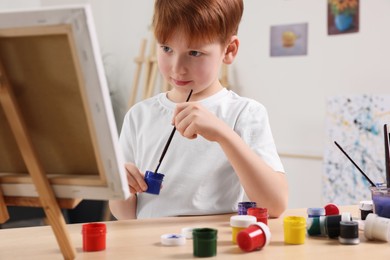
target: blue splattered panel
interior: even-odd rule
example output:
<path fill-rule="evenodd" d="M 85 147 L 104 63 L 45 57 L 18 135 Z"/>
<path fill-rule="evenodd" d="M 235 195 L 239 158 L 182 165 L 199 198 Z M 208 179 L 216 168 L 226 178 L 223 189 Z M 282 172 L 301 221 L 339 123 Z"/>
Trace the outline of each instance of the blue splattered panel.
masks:
<path fill-rule="evenodd" d="M 361 200 L 371 199 L 371 195 L 369 190 L 370 184 L 359 171 L 337 147 L 333 141 L 337 141 L 345 151 L 374 183 L 385 182 L 385 165 L 383 125 L 390 122 L 390 96 L 366 95 L 349 95 L 347 96 L 336 96 L 327 98 L 326 133 L 326 139 L 324 155 L 323 176 L 323 184 L 322 197 L 324 203 L 332 202 L 341 205 L 347 205 L 356 204 Z"/>

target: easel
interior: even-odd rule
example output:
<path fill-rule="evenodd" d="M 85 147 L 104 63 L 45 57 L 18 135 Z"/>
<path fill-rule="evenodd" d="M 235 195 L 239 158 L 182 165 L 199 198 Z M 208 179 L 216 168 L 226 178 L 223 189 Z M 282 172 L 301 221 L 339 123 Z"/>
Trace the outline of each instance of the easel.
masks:
<path fill-rule="evenodd" d="M 9 219 L 9 214 L 5 205 L 32 206 L 42 207 L 46 215 L 48 221 L 52 228 L 62 253 L 65 259 L 74 259 L 76 254 L 75 250 L 71 243 L 69 235 L 66 228 L 66 224 L 60 209 L 60 205 L 64 201 L 64 207 L 74 207 L 81 201 L 73 199 L 64 200 L 60 203 L 57 200 L 50 184 L 46 176 L 41 163 L 34 148 L 23 118 L 13 93 L 12 88 L 4 67 L 0 59 L 0 102 L 3 108 L 5 115 L 13 133 L 22 156 L 40 198 L 14 198 L 4 197 L 0 188 L 0 222 L 3 223 Z"/>
<path fill-rule="evenodd" d="M 134 61 L 136 64 L 136 68 L 132 84 L 132 92 L 129 100 L 128 107 L 134 106 L 138 92 L 139 84 L 140 79 L 143 65 L 145 64 L 144 82 L 142 87 L 143 91 L 143 99 L 149 98 L 154 94 L 157 76 L 158 72 L 158 68 L 156 54 L 157 49 L 156 42 L 152 28 L 150 31 L 150 39 L 149 54 L 146 58 L 145 55 L 146 47 L 147 43 L 147 39 L 142 39 L 138 56 Z M 229 89 L 228 72 L 228 67 L 226 64 L 222 64 L 220 79 L 222 85 Z M 169 83 L 164 80 L 161 80 L 163 81 L 161 89 L 164 93 L 170 89 Z"/>

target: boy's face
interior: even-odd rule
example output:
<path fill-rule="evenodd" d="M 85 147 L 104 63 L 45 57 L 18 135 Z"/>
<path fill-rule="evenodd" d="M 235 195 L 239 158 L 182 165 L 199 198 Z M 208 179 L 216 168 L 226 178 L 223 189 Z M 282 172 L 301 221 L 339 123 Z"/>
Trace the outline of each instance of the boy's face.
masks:
<path fill-rule="evenodd" d="M 191 89 L 200 96 L 207 96 L 219 90 L 221 86 L 218 79 L 220 67 L 224 58 L 224 48 L 219 42 L 200 44 L 189 46 L 186 40 L 182 39 L 181 34 L 173 34 L 167 43 L 159 43 L 159 48 L 157 56 L 160 71 L 165 79 L 173 86 L 174 90 L 178 90 L 179 92 L 188 94 Z"/>

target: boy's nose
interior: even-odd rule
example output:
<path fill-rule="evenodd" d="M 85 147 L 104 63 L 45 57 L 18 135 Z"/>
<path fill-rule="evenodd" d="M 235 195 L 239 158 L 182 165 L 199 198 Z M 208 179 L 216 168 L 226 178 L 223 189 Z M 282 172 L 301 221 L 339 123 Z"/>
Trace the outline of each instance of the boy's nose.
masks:
<path fill-rule="evenodd" d="M 174 72 L 176 74 L 182 74 L 186 73 L 187 69 L 185 57 L 178 57 L 173 61 L 172 68 L 172 72 Z"/>

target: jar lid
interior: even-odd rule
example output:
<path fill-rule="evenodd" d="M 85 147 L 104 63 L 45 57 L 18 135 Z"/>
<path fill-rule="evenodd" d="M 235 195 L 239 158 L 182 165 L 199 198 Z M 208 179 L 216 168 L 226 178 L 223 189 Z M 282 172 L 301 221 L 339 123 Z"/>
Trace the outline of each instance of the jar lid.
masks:
<path fill-rule="evenodd" d="M 364 234 L 367 239 L 371 240 L 376 239 L 389 242 L 390 238 L 390 219 L 381 217 L 376 214 L 372 213 L 369 213 L 366 218 L 365 223 Z"/>
<path fill-rule="evenodd" d="M 185 227 L 181 229 L 181 231 L 182 235 L 186 237 L 186 239 L 192 239 L 193 237 L 193 230 L 196 228 L 194 227 Z"/>
<path fill-rule="evenodd" d="M 257 222 L 257 218 L 255 216 L 249 215 L 235 215 L 230 218 L 230 225 L 233 227 L 241 227 L 245 228 L 249 226 L 251 224 L 253 224 Z"/>
<path fill-rule="evenodd" d="M 165 234 L 161 235 L 161 244 L 167 246 L 178 246 L 183 245 L 187 242 L 186 241 L 185 237 L 181 234 Z"/>
<path fill-rule="evenodd" d="M 360 201 L 359 205 L 359 209 L 362 210 L 369 211 L 373 210 L 373 201 L 371 200 L 363 200 L 365 201 Z"/>
<path fill-rule="evenodd" d="M 307 210 L 307 214 L 310 216 L 318 216 L 325 215 L 325 209 L 323 208 L 308 208 Z"/>
<path fill-rule="evenodd" d="M 269 228 L 265 223 L 261 222 L 257 222 L 253 224 L 250 225 L 256 225 L 264 232 L 266 239 L 264 246 L 268 245 L 270 243 L 271 237 L 271 233 Z"/>
<path fill-rule="evenodd" d="M 376 221 L 377 215 L 373 213 L 371 213 L 367 215 L 365 222 L 364 234 L 367 239 L 372 240 L 373 238 L 373 234 L 372 236 L 374 223 Z"/>
<path fill-rule="evenodd" d="M 325 211 L 327 216 L 330 215 L 338 215 L 340 211 L 339 210 L 339 209 L 336 204 L 330 203 L 328 204 L 324 207 L 325 209 Z"/>
<path fill-rule="evenodd" d="M 341 221 L 351 221 L 352 219 L 352 214 L 349 212 L 343 212 L 341 215 Z"/>

